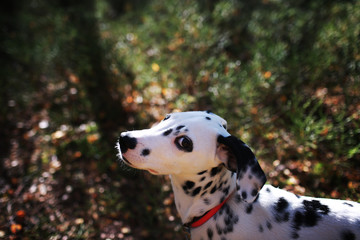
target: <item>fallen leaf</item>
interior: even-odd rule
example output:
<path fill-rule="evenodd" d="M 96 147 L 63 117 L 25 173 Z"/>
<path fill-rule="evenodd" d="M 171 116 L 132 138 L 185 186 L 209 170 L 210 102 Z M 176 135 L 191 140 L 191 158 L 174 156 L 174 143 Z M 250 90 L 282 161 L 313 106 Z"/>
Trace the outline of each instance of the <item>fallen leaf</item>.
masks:
<path fill-rule="evenodd" d="M 52 137 L 52 139 L 59 139 L 65 136 L 65 133 L 62 131 L 59 130 L 55 132 L 51 135 Z"/>
<path fill-rule="evenodd" d="M 99 135 L 97 134 L 92 134 L 87 136 L 87 141 L 91 144 L 98 140 L 99 139 Z"/>
<path fill-rule="evenodd" d="M 327 135 L 329 131 L 328 127 L 326 127 L 321 131 L 320 135 L 322 136 L 326 136 Z"/>
<path fill-rule="evenodd" d="M 84 223 L 84 219 L 82 218 L 77 218 L 75 221 L 76 226 L 77 225 L 80 225 Z"/>
<path fill-rule="evenodd" d="M 79 83 L 79 79 L 78 76 L 74 75 L 76 74 L 71 73 L 70 72 L 69 77 L 70 82 L 74 83 L 76 83 L 74 84 Z"/>
<path fill-rule="evenodd" d="M 75 157 L 73 158 L 78 158 L 82 156 L 82 153 L 80 151 L 76 151 L 73 156 Z"/>
<path fill-rule="evenodd" d="M 25 211 L 24 210 L 20 210 L 16 212 L 16 216 L 20 218 L 24 218 L 26 215 Z"/>
<path fill-rule="evenodd" d="M 123 227 L 122 229 L 121 227 L 121 232 L 124 234 L 129 234 L 131 231 L 132 230 L 128 227 Z"/>
<path fill-rule="evenodd" d="M 267 79 L 271 77 L 272 75 L 272 73 L 270 71 L 266 71 L 263 75 L 265 79 Z"/>
<path fill-rule="evenodd" d="M 22 226 L 19 224 L 11 224 L 10 229 L 10 231 L 14 234 L 15 234 L 21 231 L 22 230 Z"/>
<path fill-rule="evenodd" d="M 151 66 L 151 67 L 154 72 L 158 72 L 160 70 L 160 66 L 156 63 L 153 63 Z"/>

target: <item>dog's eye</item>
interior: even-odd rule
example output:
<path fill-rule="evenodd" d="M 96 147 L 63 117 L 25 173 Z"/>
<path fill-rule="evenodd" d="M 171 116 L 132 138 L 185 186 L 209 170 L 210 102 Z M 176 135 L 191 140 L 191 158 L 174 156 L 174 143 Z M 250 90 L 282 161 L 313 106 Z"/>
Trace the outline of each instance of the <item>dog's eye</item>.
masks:
<path fill-rule="evenodd" d="M 175 139 L 175 145 L 181 150 L 187 152 L 191 152 L 193 149 L 193 145 L 192 141 L 189 137 L 185 136 L 180 136 Z"/>

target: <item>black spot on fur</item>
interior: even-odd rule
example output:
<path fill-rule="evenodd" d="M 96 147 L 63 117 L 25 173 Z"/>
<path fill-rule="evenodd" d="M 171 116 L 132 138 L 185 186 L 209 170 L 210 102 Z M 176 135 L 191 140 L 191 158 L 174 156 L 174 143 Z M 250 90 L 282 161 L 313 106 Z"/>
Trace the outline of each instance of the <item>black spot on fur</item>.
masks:
<path fill-rule="evenodd" d="M 163 134 L 163 136 L 168 136 L 170 134 L 172 134 L 170 133 L 174 130 L 170 128 L 171 129 L 166 130 Z"/>
<path fill-rule="evenodd" d="M 253 189 L 251 193 L 251 197 L 252 195 L 253 197 L 257 195 L 258 191 L 255 189 Z"/>
<path fill-rule="evenodd" d="M 320 201 L 316 200 L 309 201 L 304 199 L 303 203 L 303 207 L 297 210 L 294 215 L 293 220 L 293 227 L 296 231 L 294 232 L 295 237 L 297 235 L 296 230 L 297 232 L 302 227 L 313 227 L 317 225 L 318 221 L 320 221 L 323 215 L 327 215 L 330 211 L 329 207 L 320 203 Z"/>
<path fill-rule="evenodd" d="M 200 182 L 204 181 L 206 178 L 207 177 L 202 177 L 200 180 Z"/>
<path fill-rule="evenodd" d="M 274 207 L 277 212 L 283 212 L 289 205 L 289 203 L 282 197 L 281 196 L 275 206 L 276 207 Z"/>
<path fill-rule="evenodd" d="M 275 203 L 274 208 L 275 212 L 274 216 L 276 221 L 280 223 L 281 222 L 285 222 L 289 221 L 289 217 L 290 213 L 285 210 L 288 208 L 289 204 L 285 199 L 285 198 L 282 197 Z"/>
<path fill-rule="evenodd" d="M 259 228 L 259 232 L 263 232 L 264 230 L 262 225 L 260 223 Z"/>
<path fill-rule="evenodd" d="M 210 240 L 211 238 L 212 240 L 213 234 L 213 230 L 210 228 L 207 229 L 207 234 Z"/>
<path fill-rule="evenodd" d="M 308 201 L 304 200 L 303 203 L 307 210 L 308 209 L 312 209 L 316 210 L 320 213 L 324 215 L 327 215 L 330 211 L 329 207 L 326 205 L 321 204 L 320 201 L 316 200 Z"/>
<path fill-rule="evenodd" d="M 237 211 L 233 211 L 229 204 L 225 203 L 221 209 L 214 215 L 214 219 L 217 220 L 215 219 L 223 220 L 223 227 L 216 223 L 215 228 L 216 226 L 216 230 L 219 235 L 225 235 L 228 233 L 232 232 L 234 229 L 234 225 L 239 223 L 239 216 L 234 214 Z"/>
<path fill-rule="evenodd" d="M 210 193 L 213 194 L 217 189 L 216 185 L 211 189 Z"/>
<path fill-rule="evenodd" d="M 291 234 L 291 238 L 294 239 L 298 239 L 299 238 L 299 234 L 296 232 L 294 232 Z"/>
<path fill-rule="evenodd" d="M 347 202 L 344 202 L 343 204 L 348 206 L 353 207 L 353 205 Z"/>
<path fill-rule="evenodd" d="M 298 231 L 303 224 L 303 220 L 304 216 L 303 215 L 300 211 L 296 211 L 294 215 L 293 222 L 295 230 L 296 228 Z"/>
<path fill-rule="evenodd" d="M 253 209 L 253 205 L 251 204 L 249 204 L 246 208 L 246 212 L 247 214 L 251 214 L 251 213 Z"/>
<path fill-rule="evenodd" d="M 247 194 L 244 190 L 241 194 L 241 195 L 243 199 L 247 199 Z"/>
<path fill-rule="evenodd" d="M 289 219 L 290 216 L 289 212 L 285 212 L 281 214 L 278 214 L 275 216 L 275 220 L 280 223 L 282 222 L 286 222 L 290 220 Z"/>
<path fill-rule="evenodd" d="M 305 213 L 304 211 L 303 218 L 304 222 L 303 220 L 305 226 L 310 227 L 314 226 L 318 223 L 316 222 L 321 219 L 321 215 L 327 215 L 329 212 L 330 211 L 328 206 L 324 205 L 321 204 L 320 201 L 316 200 L 309 201 L 305 200 L 303 202 Z"/>
<path fill-rule="evenodd" d="M 186 186 L 184 184 L 182 187 L 185 193 L 188 194 L 189 192 Z"/>
<path fill-rule="evenodd" d="M 196 196 L 201 190 L 201 187 L 197 187 L 197 189 L 196 187 L 192 193 L 192 196 Z"/>
<path fill-rule="evenodd" d="M 166 116 L 163 120 L 163 121 L 167 120 L 172 116 L 170 115 L 166 115 Z"/>
<path fill-rule="evenodd" d="M 212 168 L 210 172 L 210 176 L 213 177 L 219 172 L 220 168 L 219 167 L 216 167 Z"/>
<path fill-rule="evenodd" d="M 216 225 L 216 229 L 218 234 L 221 235 L 222 233 L 222 229 L 217 223 Z"/>
<path fill-rule="evenodd" d="M 267 227 L 270 231 L 272 228 L 272 224 L 271 223 L 267 221 L 266 224 Z"/>
<path fill-rule="evenodd" d="M 209 117 L 205 117 L 206 120 L 211 120 L 211 118 Z"/>
<path fill-rule="evenodd" d="M 185 184 L 186 188 L 189 189 L 193 188 L 193 187 L 195 183 L 191 181 L 186 181 Z"/>
<path fill-rule="evenodd" d="M 229 193 L 230 186 L 227 187 L 223 189 L 223 193 L 226 195 L 230 194 Z"/>
<path fill-rule="evenodd" d="M 232 220 L 229 215 L 225 215 L 224 219 L 224 223 L 226 226 L 230 225 Z"/>
<path fill-rule="evenodd" d="M 207 172 L 207 170 L 203 170 L 205 171 L 202 171 L 196 174 L 201 175 Z"/>
<path fill-rule="evenodd" d="M 205 190 L 209 187 L 210 187 L 213 182 L 214 181 L 212 181 L 208 182 L 204 187 L 204 191 Z"/>
<path fill-rule="evenodd" d="M 233 218 L 233 223 L 236 224 L 237 224 L 237 223 L 239 220 L 238 214 L 237 216 L 236 214 Z"/>
<path fill-rule="evenodd" d="M 150 154 L 150 149 L 149 149 L 146 148 L 142 150 L 141 155 L 142 156 L 146 156 Z"/>
<path fill-rule="evenodd" d="M 266 188 L 266 191 L 270 193 L 272 191 L 268 188 Z"/>
<path fill-rule="evenodd" d="M 226 196 L 222 196 L 220 199 L 219 204 L 221 204 L 226 198 Z"/>
<path fill-rule="evenodd" d="M 218 212 L 219 215 L 222 215 L 224 211 L 223 207 L 222 209 L 221 207 L 220 210 Z"/>
<path fill-rule="evenodd" d="M 223 212 L 229 208 L 229 206 L 225 203 L 221 209 L 219 211 L 220 216 Z"/>
<path fill-rule="evenodd" d="M 210 203 L 210 200 L 207 198 L 206 198 L 202 201 L 207 205 L 211 204 Z"/>
<path fill-rule="evenodd" d="M 354 240 L 356 239 L 355 235 L 352 231 L 348 230 L 345 230 L 341 232 L 341 239 L 344 240 Z"/>
<path fill-rule="evenodd" d="M 228 224 L 230 225 L 227 225 L 226 229 L 227 233 L 233 232 L 233 224 Z"/>
<path fill-rule="evenodd" d="M 227 215 L 230 215 L 231 219 L 232 217 L 232 211 L 228 204 L 224 204 L 224 208 L 225 210 Z"/>
<path fill-rule="evenodd" d="M 193 188 L 195 184 L 194 182 L 190 181 L 186 181 L 184 185 L 182 187 L 185 193 L 188 194 L 189 194 L 189 190 Z"/>
<path fill-rule="evenodd" d="M 178 125 L 180 126 L 176 127 L 176 130 L 179 130 L 185 127 L 184 125 Z"/>
<path fill-rule="evenodd" d="M 236 193 L 235 198 L 236 203 L 240 203 L 241 201 L 241 197 L 238 193 L 237 195 Z"/>

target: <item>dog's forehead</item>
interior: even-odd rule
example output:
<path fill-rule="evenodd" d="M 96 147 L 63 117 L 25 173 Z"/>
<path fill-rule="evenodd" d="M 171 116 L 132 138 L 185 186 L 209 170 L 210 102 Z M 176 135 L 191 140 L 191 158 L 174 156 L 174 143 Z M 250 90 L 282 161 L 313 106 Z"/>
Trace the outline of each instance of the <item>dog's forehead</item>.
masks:
<path fill-rule="evenodd" d="M 168 114 L 162 121 L 163 123 L 167 122 L 170 124 L 182 123 L 186 124 L 186 123 L 190 124 L 199 123 L 209 122 L 213 122 L 217 124 L 222 127 L 226 128 L 227 122 L 222 118 L 215 114 L 210 112 L 193 111 L 191 112 L 181 112 Z"/>
<path fill-rule="evenodd" d="M 174 130 L 174 133 L 178 133 L 182 131 L 197 135 L 200 134 L 206 136 L 205 132 L 208 132 L 208 134 L 214 133 L 225 136 L 230 135 L 227 131 L 227 122 L 222 118 L 217 115 L 210 112 L 202 112 L 199 111 L 195 112 L 185 112 L 173 113 L 169 114 L 160 122 L 150 128 L 150 132 L 161 132 L 166 131 L 167 134 L 170 131 Z"/>

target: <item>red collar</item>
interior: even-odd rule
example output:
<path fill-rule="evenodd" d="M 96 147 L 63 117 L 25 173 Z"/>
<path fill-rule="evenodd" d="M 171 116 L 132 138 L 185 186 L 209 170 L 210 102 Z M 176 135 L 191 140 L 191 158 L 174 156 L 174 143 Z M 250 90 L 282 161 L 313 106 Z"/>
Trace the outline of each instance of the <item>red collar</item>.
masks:
<path fill-rule="evenodd" d="M 200 226 L 207 222 L 210 218 L 214 216 L 229 199 L 232 195 L 234 193 L 230 193 L 228 197 L 222 202 L 218 205 L 213 208 L 200 217 L 196 217 L 189 223 L 184 224 L 185 227 L 190 228 L 195 228 Z"/>

